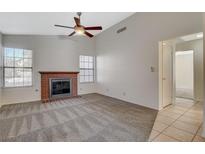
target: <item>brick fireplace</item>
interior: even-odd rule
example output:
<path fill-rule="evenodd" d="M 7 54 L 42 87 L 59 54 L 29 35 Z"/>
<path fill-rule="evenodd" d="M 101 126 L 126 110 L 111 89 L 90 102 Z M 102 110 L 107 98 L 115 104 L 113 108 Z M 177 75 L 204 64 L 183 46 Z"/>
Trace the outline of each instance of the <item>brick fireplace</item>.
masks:
<path fill-rule="evenodd" d="M 41 74 L 41 100 L 44 102 L 51 101 L 51 100 L 73 97 L 77 96 L 77 76 L 79 72 L 45 72 L 45 71 L 38 72 Z M 62 94 L 60 93 L 61 91 L 62 93 Z"/>

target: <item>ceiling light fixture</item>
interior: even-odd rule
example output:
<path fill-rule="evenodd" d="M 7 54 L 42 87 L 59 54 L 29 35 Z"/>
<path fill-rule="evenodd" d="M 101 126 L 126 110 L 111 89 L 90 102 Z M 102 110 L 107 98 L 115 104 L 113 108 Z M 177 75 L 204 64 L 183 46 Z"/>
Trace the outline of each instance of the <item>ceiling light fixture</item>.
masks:
<path fill-rule="evenodd" d="M 76 26 L 75 27 L 74 29 L 77 35 L 84 35 L 85 31 L 85 30 L 81 25 L 80 27 Z"/>

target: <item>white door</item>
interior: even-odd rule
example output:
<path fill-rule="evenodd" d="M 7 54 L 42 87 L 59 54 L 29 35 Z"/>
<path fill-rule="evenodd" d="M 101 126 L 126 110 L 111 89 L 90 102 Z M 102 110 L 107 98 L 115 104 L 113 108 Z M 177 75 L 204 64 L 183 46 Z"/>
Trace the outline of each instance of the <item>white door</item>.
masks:
<path fill-rule="evenodd" d="M 164 41 L 162 45 L 163 45 L 162 50 L 162 56 L 163 60 L 162 63 L 163 64 L 162 68 L 162 88 L 163 98 L 162 96 L 163 107 L 167 107 L 166 106 L 171 104 L 172 102 L 172 92 L 173 88 L 172 75 L 172 54 L 173 48 L 171 42 L 167 41 Z"/>

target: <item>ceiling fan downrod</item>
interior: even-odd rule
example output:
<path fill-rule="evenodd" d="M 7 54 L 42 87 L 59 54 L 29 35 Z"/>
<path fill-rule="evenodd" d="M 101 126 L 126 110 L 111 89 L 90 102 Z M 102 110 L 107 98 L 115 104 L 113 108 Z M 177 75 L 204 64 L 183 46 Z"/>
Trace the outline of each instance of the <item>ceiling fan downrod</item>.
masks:
<path fill-rule="evenodd" d="M 77 14 L 79 17 L 79 19 L 82 14 L 82 12 L 77 12 Z"/>

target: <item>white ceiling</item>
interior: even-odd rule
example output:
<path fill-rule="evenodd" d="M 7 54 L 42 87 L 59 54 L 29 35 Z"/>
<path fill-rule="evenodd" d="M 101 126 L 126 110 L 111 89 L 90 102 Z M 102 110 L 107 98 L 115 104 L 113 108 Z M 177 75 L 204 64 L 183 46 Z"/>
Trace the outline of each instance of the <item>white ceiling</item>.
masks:
<path fill-rule="evenodd" d="M 18 35 L 16 34 L 29 35 L 66 35 L 70 34 L 73 30 L 69 29 L 54 27 L 54 24 L 57 24 L 69 26 L 74 26 L 74 22 L 73 17 L 78 15 L 75 13 L 28 13 L 24 12 L 26 13 L 21 12 L 23 13 L 0 13 L 0 31 L 4 34 L 13 34 Z M 91 12 L 86 12 L 82 14 L 81 19 L 81 24 L 85 26 L 96 26 L 100 25 L 104 28 L 102 29 L 104 30 L 118 23 L 129 16 L 135 13 L 131 12 L 98 12 L 99 13 Z M 103 31 L 92 31 L 91 33 L 95 35 Z"/>

